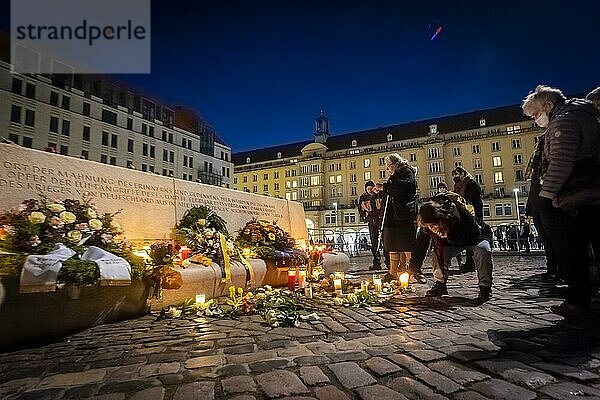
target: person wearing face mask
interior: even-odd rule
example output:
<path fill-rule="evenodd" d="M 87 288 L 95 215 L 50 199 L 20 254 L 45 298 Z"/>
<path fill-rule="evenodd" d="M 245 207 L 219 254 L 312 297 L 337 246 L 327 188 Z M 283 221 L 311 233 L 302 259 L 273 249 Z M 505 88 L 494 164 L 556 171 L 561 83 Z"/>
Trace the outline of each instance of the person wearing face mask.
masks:
<path fill-rule="evenodd" d="M 384 161 L 390 176 L 387 182 L 383 184 L 384 201 L 387 204 L 383 222 L 383 235 L 384 249 L 389 252 L 390 261 L 389 270 L 384 279 L 388 281 L 396 278 L 407 269 L 407 265 L 410 261 L 416 234 L 415 220 L 416 216 L 416 188 L 415 169 L 409 165 L 407 160 L 395 152 L 385 157 Z"/>
<path fill-rule="evenodd" d="M 542 217 L 549 239 L 552 243 L 558 264 L 564 274 L 568 287 L 566 299 L 561 305 L 551 307 L 553 312 L 568 317 L 582 317 L 590 314 L 592 292 L 587 253 L 591 242 L 597 235 L 596 229 L 600 221 L 600 133 L 600 113 L 590 101 L 581 99 L 567 99 L 559 89 L 540 85 L 523 100 L 522 108 L 525 115 L 532 117 L 538 126 L 545 128 L 542 161 L 539 165 L 539 197 L 544 204 L 544 213 Z"/>

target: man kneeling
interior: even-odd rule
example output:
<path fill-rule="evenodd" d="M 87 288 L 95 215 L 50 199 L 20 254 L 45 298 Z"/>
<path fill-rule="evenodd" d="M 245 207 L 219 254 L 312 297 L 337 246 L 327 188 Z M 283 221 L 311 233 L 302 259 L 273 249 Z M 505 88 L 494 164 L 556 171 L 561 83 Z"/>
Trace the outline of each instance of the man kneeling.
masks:
<path fill-rule="evenodd" d="M 488 226 L 478 219 L 468 211 L 464 204 L 457 199 L 445 194 L 441 194 L 434 197 L 420 208 L 417 218 L 417 222 L 421 228 L 429 231 L 432 240 L 433 254 L 433 273 L 435 282 L 431 289 L 427 291 L 426 296 L 433 297 L 443 296 L 448 294 L 446 283 L 448 278 L 448 271 L 451 259 L 459 254 L 465 249 L 472 249 L 479 282 L 479 298 L 486 301 L 491 295 L 493 261 L 491 254 L 491 231 Z"/>

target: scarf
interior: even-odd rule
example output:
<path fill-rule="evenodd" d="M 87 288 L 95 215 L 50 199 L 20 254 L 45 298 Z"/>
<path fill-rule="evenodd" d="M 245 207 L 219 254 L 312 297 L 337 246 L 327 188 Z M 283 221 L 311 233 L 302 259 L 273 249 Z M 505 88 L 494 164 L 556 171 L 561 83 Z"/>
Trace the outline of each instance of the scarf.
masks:
<path fill-rule="evenodd" d="M 545 135 L 541 135 L 537 144 L 536 148 L 529 161 L 525 173 L 525 179 L 528 180 L 540 179 L 545 173 L 547 169 L 548 165 L 548 161 L 544 154 L 545 139 Z"/>

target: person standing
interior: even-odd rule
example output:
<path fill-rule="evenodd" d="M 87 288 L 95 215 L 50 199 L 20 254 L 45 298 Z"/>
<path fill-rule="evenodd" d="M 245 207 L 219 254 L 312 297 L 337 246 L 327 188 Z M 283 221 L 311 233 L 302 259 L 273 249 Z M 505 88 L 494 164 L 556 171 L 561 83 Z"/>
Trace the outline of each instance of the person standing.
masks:
<path fill-rule="evenodd" d="M 524 215 L 520 217 L 519 236 L 519 250 L 524 248 L 525 252 L 530 253 L 530 245 L 529 240 L 531 233 L 531 226 Z"/>
<path fill-rule="evenodd" d="M 473 206 L 475 214 L 479 221 L 483 221 L 483 202 L 481 194 L 481 187 L 474 179 L 470 173 L 458 165 L 452 172 L 454 184 L 454 191 L 465 199 L 467 203 Z M 466 250 L 466 259 L 465 264 L 459 267 L 459 272 L 470 272 L 475 271 L 475 266 L 473 258 L 473 252 L 469 249 Z"/>
<path fill-rule="evenodd" d="M 565 276 L 568 289 L 565 301 L 558 306 L 550 307 L 554 313 L 567 317 L 579 317 L 587 315 L 591 309 L 592 288 L 589 271 L 588 256 L 588 249 L 592 241 L 596 238 L 600 212 L 600 183 L 598 171 L 600 171 L 600 113 L 590 101 L 579 99 L 567 100 L 561 91 L 555 88 L 540 85 L 523 100 L 522 107 L 524 114 L 531 117 L 539 127 L 546 128 L 543 155 L 546 161 L 542 167 L 539 196 L 552 202 L 554 216 L 548 220 L 547 230 L 555 251 L 558 263 Z"/>
<path fill-rule="evenodd" d="M 358 206 L 361 221 L 367 223 L 369 232 L 373 262 L 369 270 L 381 270 L 381 258 L 379 250 L 379 232 L 382 210 L 382 204 L 381 197 L 376 191 L 374 182 L 370 180 L 365 183 L 365 191 L 359 198 Z"/>
<path fill-rule="evenodd" d="M 389 252 L 390 261 L 389 270 L 384 280 L 398 279 L 398 275 L 406 270 L 411 257 L 416 234 L 415 220 L 416 216 L 416 188 L 415 169 L 409 165 L 408 161 L 395 152 L 385 157 L 384 161 L 389 175 L 388 181 L 383 184 L 383 196 L 387 205 L 383 222 L 383 231 L 384 249 Z"/>

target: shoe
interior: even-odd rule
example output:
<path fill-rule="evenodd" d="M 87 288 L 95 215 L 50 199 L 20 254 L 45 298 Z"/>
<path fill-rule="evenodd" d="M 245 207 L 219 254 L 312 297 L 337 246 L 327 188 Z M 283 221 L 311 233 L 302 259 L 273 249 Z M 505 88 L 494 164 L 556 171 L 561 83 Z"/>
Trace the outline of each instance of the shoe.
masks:
<path fill-rule="evenodd" d="M 382 282 L 387 283 L 391 282 L 393 280 L 397 280 L 397 277 L 389 273 L 386 273 L 384 277 L 382 278 Z"/>
<path fill-rule="evenodd" d="M 565 301 L 559 305 L 551 306 L 550 308 L 553 313 L 562 316 L 566 318 L 585 318 L 589 316 L 591 312 L 591 308 L 583 306 L 577 305 L 572 304 Z"/>
<path fill-rule="evenodd" d="M 380 265 L 373 265 L 369 267 L 369 270 L 372 271 L 377 271 L 382 269 Z"/>
<path fill-rule="evenodd" d="M 427 282 L 427 281 L 426 277 L 422 274 L 416 274 L 411 276 L 415 279 L 416 283 L 421 284 L 426 284 Z"/>
<path fill-rule="evenodd" d="M 479 290 L 478 299 L 485 300 L 486 300 L 490 299 L 492 291 L 492 290 L 491 286 L 479 286 Z"/>
<path fill-rule="evenodd" d="M 448 293 L 446 283 L 437 281 L 435 281 L 432 287 L 425 294 L 426 297 L 440 297 L 444 295 L 448 295 Z"/>

